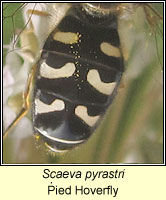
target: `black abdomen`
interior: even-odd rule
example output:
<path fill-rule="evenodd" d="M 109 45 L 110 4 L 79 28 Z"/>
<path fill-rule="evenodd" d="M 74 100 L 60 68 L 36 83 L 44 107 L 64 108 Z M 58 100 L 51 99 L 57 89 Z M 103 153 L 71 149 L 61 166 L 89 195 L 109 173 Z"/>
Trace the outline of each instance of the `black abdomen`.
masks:
<path fill-rule="evenodd" d="M 36 78 L 36 85 L 34 97 L 35 101 L 33 109 L 33 116 L 35 133 L 38 133 L 43 139 L 51 150 L 60 151 L 67 150 L 85 141 L 92 133 L 94 131 L 109 105 L 110 105 L 115 94 L 123 71 L 123 59 L 121 54 L 119 36 L 117 30 L 117 21 L 116 16 L 109 15 L 101 17 L 94 17 L 90 15 L 79 6 L 78 5 L 71 8 L 66 15 L 55 29 L 50 35 L 46 41 L 43 50 L 41 58 L 38 65 L 38 70 Z"/>

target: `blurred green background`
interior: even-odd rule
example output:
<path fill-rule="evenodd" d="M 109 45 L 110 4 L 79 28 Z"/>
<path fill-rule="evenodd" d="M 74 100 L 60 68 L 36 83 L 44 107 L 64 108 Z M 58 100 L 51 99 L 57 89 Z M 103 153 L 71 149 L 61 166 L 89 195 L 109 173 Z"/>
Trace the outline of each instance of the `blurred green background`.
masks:
<path fill-rule="evenodd" d="M 133 14 L 134 23 L 131 24 L 135 27 L 131 31 L 131 37 L 128 38 L 128 43 L 132 42 L 129 52 L 129 59 L 125 63 L 125 71 L 122 85 L 119 89 L 117 94 L 103 121 L 100 126 L 88 141 L 84 144 L 64 154 L 60 154 L 52 155 L 46 152 L 41 146 L 37 145 L 34 138 L 30 137 L 22 139 L 18 146 L 18 144 L 13 137 L 9 136 L 4 142 L 3 149 L 3 163 L 75 163 L 108 163 L 112 164 L 116 163 L 163 163 L 163 78 L 163 36 L 162 32 L 163 26 L 162 22 L 151 10 L 150 13 L 154 23 L 150 26 L 147 22 L 145 14 L 140 20 L 140 13 L 144 13 L 141 7 Z M 8 44 L 16 30 L 24 27 L 22 16 L 22 5 L 18 3 L 3 3 L 3 17 L 3 44 Z M 163 8 L 163 3 L 156 3 L 152 5 L 162 16 Z M 4 52 L 4 61 L 5 59 L 6 52 Z M 124 28 L 124 35 L 126 30 Z"/>

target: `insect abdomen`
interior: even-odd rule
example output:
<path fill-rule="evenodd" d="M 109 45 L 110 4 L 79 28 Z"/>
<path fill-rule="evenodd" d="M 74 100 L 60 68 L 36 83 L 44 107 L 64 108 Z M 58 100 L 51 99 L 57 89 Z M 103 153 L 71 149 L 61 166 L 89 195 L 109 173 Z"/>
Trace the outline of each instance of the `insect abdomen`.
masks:
<path fill-rule="evenodd" d="M 77 5 L 69 10 L 67 14 L 47 39 L 43 49 L 42 55 L 38 65 L 38 70 L 36 78 L 36 86 L 34 98 L 35 100 L 33 113 L 35 133 L 38 133 L 52 150 L 61 151 L 69 149 L 87 140 L 97 126 L 101 118 L 112 101 L 117 89 L 123 70 L 123 59 L 121 54 L 119 36 L 117 30 L 117 21 L 116 16 L 93 17 L 86 12 L 81 10 L 82 8 Z"/>

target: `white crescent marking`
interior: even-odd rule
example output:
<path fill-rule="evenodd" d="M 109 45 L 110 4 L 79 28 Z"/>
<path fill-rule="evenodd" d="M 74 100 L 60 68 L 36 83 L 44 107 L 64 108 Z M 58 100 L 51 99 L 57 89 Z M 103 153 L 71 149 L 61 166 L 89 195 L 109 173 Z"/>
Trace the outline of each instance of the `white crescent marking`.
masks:
<path fill-rule="evenodd" d="M 99 72 L 97 70 L 93 69 L 94 70 L 90 70 L 87 75 L 87 81 L 96 89 L 102 93 L 107 95 L 111 95 L 111 94 L 113 91 L 117 83 L 116 82 L 106 83 L 102 82 L 100 78 Z"/>
<path fill-rule="evenodd" d="M 35 99 L 35 105 L 36 113 L 42 114 L 43 113 L 47 113 L 55 111 L 60 111 L 64 109 L 65 107 L 65 105 L 63 101 L 58 99 L 55 100 L 51 103 L 53 104 L 48 105 L 44 103 L 38 99 Z"/>
<path fill-rule="evenodd" d="M 44 62 L 43 62 L 40 67 L 40 75 L 45 78 L 52 79 L 60 78 L 64 78 L 67 77 L 65 78 L 72 76 L 75 71 L 76 67 L 75 67 L 74 63 L 68 63 L 66 64 L 62 67 L 58 69 L 53 68 L 48 65 Z"/>
<path fill-rule="evenodd" d="M 58 138 L 48 135 L 47 131 L 42 130 L 37 128 L 35 128 L 37 131 L 46 137 L 54 141 L 63 143 L 68 144 L 78 144 L 83 142 L 85 140 L 79 140 L 75 141 L 71 140 L 66 140 Z"/>
<path fill-rule="evenodd" d="M 83 106 L 77 106 L 75 109 L 75 114 L 84 121 L 86 121 L 84 122 L 90 126 L 92 126 L 96 123 L 100 116 L 89 116 L 87 112 L 87 107 Z"/>

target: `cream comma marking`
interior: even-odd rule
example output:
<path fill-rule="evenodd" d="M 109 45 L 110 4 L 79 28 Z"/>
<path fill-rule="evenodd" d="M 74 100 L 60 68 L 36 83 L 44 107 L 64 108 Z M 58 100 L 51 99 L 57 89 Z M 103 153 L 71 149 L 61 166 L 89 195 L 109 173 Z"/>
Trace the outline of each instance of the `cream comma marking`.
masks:
<path fill-rule="evenodd" d="M 54 40 L 61 42 L 65 44 L 73 44 L 78 43 L 79 39 L 81 36 L 79 33 L 65 32 L 56 32 L 53 37 Z"/>
<path fill-rule="evenodd" d="M 53 68 L 48 65 L 44 62 L 41 64 L 40 71 L 40 75 L 45 78 L 51 79 L 62 78 L 66 78 L 72 76 L 75 71 L 76 67 L 75 67 L 74 63 L 68 63 L 64 65 L 64 66 L 58 69 Z"/>
<path fill-rule="evenodd" d="M 100 116 L 89 116 L 87 112 L 87 107 L 83 106 L 77 106 L 75 109 L 75 114 L 80 118 L 87 124 L 90 126 L 92 126 L 96 123 Z"/>
<path fill-rule="evenodd" d="M 90 70 L 87 75 L 87 80 L 95 89 L 104 94 L 109 95 L 112 93 L 116 85 L 116 82 L 106 83 L 102 82 L 100 78 L 99 72 L 97 70 L 93 69 L 94 70 Z"/>
<path fill-rule="evenodd" d="M 59 111 L 64 110 L 65 106 L 64 102 L 61 100 L 57 99 L 53 101 L 50 105 L 48 105 L 44 103 L 38 99 L 35 99 L 35 103 L 36 113 L 42 114 L 43 113 L 47 113 L 55 111 Z"/>
<path fill-rule="evenodd" d="M 101 51 L 105 54 L 109 56 L 118 57 L 122 56 L 121 55 L 121 53 L 119 49 L 119 48 L 116 47 L 106 42 L 102 42 L 100 46 Z"/>

